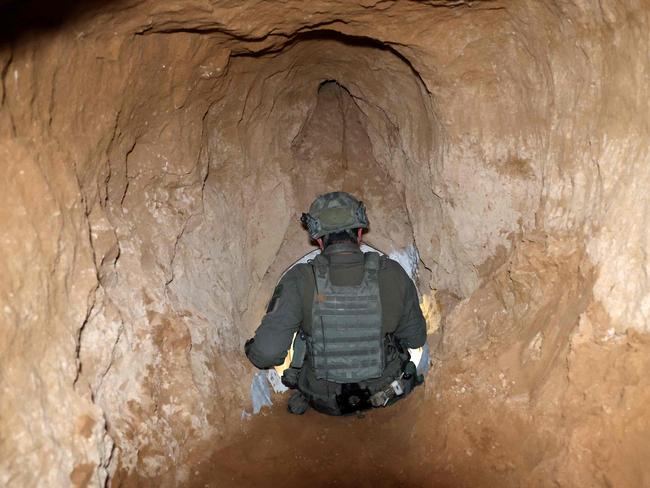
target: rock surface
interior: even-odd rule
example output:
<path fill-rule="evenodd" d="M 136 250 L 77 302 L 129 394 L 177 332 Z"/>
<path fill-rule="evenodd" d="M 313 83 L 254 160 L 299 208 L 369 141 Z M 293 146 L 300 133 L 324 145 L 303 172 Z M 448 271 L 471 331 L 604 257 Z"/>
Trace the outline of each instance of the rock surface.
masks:
<path fill-rule="evenodd" d="M 415 245 L 421 260 L 418 280 L 424 303 L 440 302 L 443 322 L 430 340 L 438 352 L 416 423 L 428 435 L 447 439 L 436 448 L 447 464 L 430 460 L 430 470 L 462 465 L 468 450 L 485 454 L 465 480 L 538 486 L 647 486 L 648 370 L 650 319 L 649 201 L 650 163 L 649 40 L 650 4 L 646 1 L 370 1 L 266 2 L 115 0 L 71 7 L 65 2 L 48 24 L 48 7 L 33 1 L 0 3 L 4 32 L 0 47 L 0 152 L 2 156 L 0 294 L 3 315 L 0 348 L 0 484 L 10 486 L 102 486 L 110 482 L 188 485 L 194 465 L 240 434 L 242 410 L 250 409 L 249 386 L 255 371 L 245 361 L 241 347 L 257 325 L 272 288 L 283 271 L 312 248 L 297 219 L 317 194 L 340 188 L 356 193 L 368 206 L 371 222 L 368 243 L 387 252 Z M 507 418 L 518 428 L 499 430 Z M 432 411 L 441 422 L 430 427 Z"/>

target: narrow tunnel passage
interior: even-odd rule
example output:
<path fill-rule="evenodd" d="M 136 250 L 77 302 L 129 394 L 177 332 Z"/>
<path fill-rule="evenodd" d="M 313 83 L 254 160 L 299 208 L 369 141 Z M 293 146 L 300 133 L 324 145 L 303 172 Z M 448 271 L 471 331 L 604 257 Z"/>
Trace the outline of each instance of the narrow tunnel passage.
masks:
<path fill-rule="evenodd" d="M 448 1 L 252 2 L 115 0 L 71 8 L 68 1 L 48 23 L 44 2 L 0 1 L 0 151 L 5 170 L 0 184 L 2 337 L 0 341 L 0 486 L 275 486 L 284 484 L 326 486 L 648 486 L 650 365 L 648 229 L 650 168 L 648 100 L 650 6 L 644 1 Z M 247 362 L 241 349 L 257 326 L 279 276 L 313 248 L 298 220 L 315 196 L 333 190 L 351 191 L 367 204 L 371 222 L 367 243 L 391 255 L 406 254 L 430 324 L 431 368 L 424 387 L 392 408 L 372 410 L 362 418 L 329 418 L 310 412 L 301 418 L 285 414 L 286 395 L 273 394 L 273 405 L 252 416 L 251 381 L 260 373 Z"/>
<path fill-rule="evenodd" d="M 367 131 L 370 122 L 346 89 L 335 81 L 327 81 L 319 84 L 316 105 L 292 144 L 294 167 L 292 173 L 293 185 L 302 191 L 304 196 L 299 202 L 306 209 L 311 202 L 306 199 L 321 191 L 339 189 L 357 195 L 368 195 L 371 199 L 368 203 L 385 214 L 386 225 L 382 227 L 382 234 L 398 236 L 406 234 L 407 238 L 412 236 L 411 228 L 403 192 L 386 191 L 395 187 L 389 168 L 383 167 L 373 156 L 382 149 L 375 149 Z M 399 247 L 404 240 L 396 238 L 393 247 Z M 373 242 L 373 234 L 365 236 Z M 392 132 L 393 137 L 399 136 Z"/>

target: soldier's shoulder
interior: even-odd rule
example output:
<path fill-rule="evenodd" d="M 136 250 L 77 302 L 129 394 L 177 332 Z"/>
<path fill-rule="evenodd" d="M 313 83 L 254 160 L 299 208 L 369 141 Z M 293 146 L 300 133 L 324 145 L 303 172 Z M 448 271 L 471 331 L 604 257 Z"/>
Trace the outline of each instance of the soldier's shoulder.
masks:
<path fill-rule="evenodd" d="M 392 259 L 386 255 L 381 256 L 381 264 L 380 268 L 386 273 L 396 278 L 394 279 L 403 279 L 408 278 L 408 275 L 400 263 Z"/>
<path fill-rule="evenodd" d="M 281 280 L 300 280 L 304 279 L 311 274 L 311 265 L 307 263 L 300 263 L 296 264 L 286 271 Z"/>
<path fill-rule="evenodd" d="M 396 270 L 400 270 L 403 271 L 403 269 L 401 265 L 395 260 L 391 258 L 387 255 L 382 255 L 381 257 L 381 261 L 383 265 L 386 269 Z"/>

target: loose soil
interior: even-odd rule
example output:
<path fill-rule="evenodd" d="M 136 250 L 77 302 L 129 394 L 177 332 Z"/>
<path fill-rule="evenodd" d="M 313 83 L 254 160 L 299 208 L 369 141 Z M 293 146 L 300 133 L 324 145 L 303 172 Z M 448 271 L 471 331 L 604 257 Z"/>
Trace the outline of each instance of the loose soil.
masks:
<path fill-rule="evenodd" d="M 311 486 L 356 487 L 451 486 L 440 481 L 441 475 L 431 472 L 429 459 L 434 455 L 441 441 L 416 430 L 414 420 L 424 400 L 424 390 L 420 389 L 403 401 L 389 408 L 369 411 L 362 416 L 330 417 L 311 410 L 302 416 L 291 415 L 285 409 L 288 396 L 282 397 L 274 408 L 252 418 L 238 441 L 216 452 L 209 460 L 198 465 L 192 474 L 191 487 L 254 487 Z"/>

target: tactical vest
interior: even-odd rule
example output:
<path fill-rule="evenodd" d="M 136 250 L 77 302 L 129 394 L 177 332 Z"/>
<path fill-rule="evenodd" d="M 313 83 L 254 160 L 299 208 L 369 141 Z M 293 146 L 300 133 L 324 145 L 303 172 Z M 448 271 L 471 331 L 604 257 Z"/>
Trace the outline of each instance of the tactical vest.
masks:
<path fill-rule="evenodd" d="M 307 338 L 310 360 L 317 378 L 340 383 L 353 383 L 380 377 L 384 371 L 385 363 L 382 329 L 382 317 L 378 276 L 380 257 L 377 253 L 369 252 L 364 254 L 364 277 L 358 286 L 336 286 L 331 283 L 328 259 L 319 255 L 312 262 L 316 285 L 312 310 L 312 326 L 311 336 Z"/>

